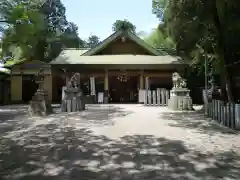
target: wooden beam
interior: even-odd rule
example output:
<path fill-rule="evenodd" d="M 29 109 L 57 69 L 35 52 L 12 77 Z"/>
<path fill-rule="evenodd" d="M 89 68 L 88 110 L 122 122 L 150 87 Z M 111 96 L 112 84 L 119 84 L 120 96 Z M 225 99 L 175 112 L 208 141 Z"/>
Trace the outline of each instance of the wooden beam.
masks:
<path fill-rule="evenodd" d="M 144 77 L 171 77 L 172 75 L 172 73 L 162 72 L 156 73 L 158 72 L 152 73 L 150 73 L 144 72 Z"/>

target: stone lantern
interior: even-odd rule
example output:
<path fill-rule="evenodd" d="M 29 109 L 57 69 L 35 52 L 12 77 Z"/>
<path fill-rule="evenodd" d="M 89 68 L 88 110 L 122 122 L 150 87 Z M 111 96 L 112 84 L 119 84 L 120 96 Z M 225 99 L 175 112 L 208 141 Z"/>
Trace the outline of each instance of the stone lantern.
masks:
<path fill-rule="evenodd" d="M 44 74 L 44 69 L 42 68 L 40 68 L 38 75 L 34 78 L 36 83 L 38 84 L 38 89 L 33 96 L 31 101 L 30 102 L 29 111 L 30 115 L 35 116 L 45 116 L 51 113 L 52 113 L 52 108 L 51 103 L 48 99 L 48 95 L 46 91 L 44 89 L 44 81 L 46 74 Z"/>

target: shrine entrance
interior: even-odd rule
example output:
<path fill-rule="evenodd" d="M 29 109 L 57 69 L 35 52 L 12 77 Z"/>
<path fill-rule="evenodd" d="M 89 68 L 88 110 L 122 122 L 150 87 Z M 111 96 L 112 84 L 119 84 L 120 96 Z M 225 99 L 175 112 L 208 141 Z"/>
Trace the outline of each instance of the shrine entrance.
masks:
<path fill-rule="evenodd" d="M 32 101 L 32 98 L 36 91 L 37 91 L 38 87 L 37 83 L 34 81 L 34 77 L 32 76 L 25 75 L 24 77 L 23 75 L 22 82 L 22 100 L 23 102 L 27 102 L 28 103 L 31 99 Z"/>
<path fill-rule="evenodd" d="M 109 79 L 109 88 L 110 98 L 110 102 L 115 103 L 137 103 L 138 101 L 138 85 L 139 77 L 137 76 L 133 76 L 123 75 L 117 76 L 117 75 L 115 76 L 110 76 Z"/>

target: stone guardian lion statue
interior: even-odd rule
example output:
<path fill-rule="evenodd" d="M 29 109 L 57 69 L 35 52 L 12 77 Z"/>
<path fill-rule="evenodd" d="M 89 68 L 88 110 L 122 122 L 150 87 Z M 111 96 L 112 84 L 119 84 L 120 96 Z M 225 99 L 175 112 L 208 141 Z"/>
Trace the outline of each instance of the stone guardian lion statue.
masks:
<path fill-rule="evenodd" d="M 186 88 L 186 81 L 176 72 L 175 72 L 172 74 L 173 88 Z"/>

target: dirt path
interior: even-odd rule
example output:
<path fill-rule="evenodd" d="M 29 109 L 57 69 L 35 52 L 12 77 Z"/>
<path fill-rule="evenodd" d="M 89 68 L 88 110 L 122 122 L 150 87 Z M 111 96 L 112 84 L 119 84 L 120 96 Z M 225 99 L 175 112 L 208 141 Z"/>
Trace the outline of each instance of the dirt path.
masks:
<path fill-rule="evenodd" d="M 58 113 L 45 118 L 30 118 L 24 115 L 24 108 L 8 108 L 9 112 L 1 108 L 0 115 L 5 118 L 1 123 L 0 130 L 2 137 L 0 143 L 0 176 L 4 179 L 36 179 L 40 180 L 53 179 L 85 179 L 89 180 L 96 179 L 102 180 L 109 179 L 146 179 L 150 180 L 161 179 L 167 180 L 176 179 L 204 180 L 219 179 L 240 179 L 240 134 L 219 126 L 213 122 L 204 118 L 202 114 L 195 112 L 189 112 L 173 113 L 163 107 L 144 107 L 140 105 L 91 105 L 85 112 L 65 114 L 63 113 Z"/>
<path fill-rule="evenodd" d="M 118 105 L 119 108 L 125 109 L 128 114 L 127 116 L 122 116 L 114 118 L 115 123 L 110 126 L 96 127 L 92 127 L 93 132 L 100 135 L 104 135 L 110 138 L 119 138 L 123 136 L 130 135 L 150 135 L 158 137 L 162 137 L 173 140 L 178 140 L 183 141 L 184 144 L 188 146 L 193 146 L 199 150 L 203 151 L 216 152 L 220 152 L 224 150 L 232 150 L 240 153 L 240 133 L 235 132 L 231 130 L 220 126 L 215 122 L 205 118 L 203 114 L 196 112 L 176 112 L 174 113 L 164 107 L 145 107 L 138 105 Z"/>

